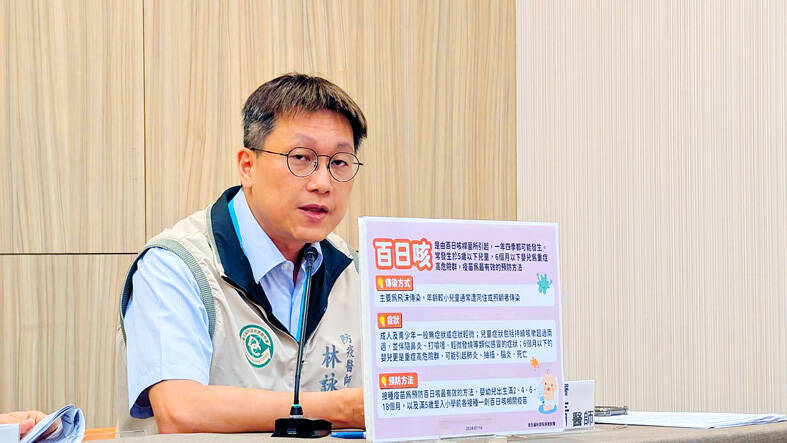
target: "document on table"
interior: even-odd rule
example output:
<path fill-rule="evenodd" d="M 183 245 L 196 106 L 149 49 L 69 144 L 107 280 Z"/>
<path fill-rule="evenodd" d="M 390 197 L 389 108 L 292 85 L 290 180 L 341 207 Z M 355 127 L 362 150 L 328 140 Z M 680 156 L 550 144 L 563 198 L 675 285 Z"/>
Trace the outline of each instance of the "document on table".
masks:
<path fill-rule="evenodd" d="M 653 412 L 631 411 L 627 414 L 605 417 L 595 416 L 595 423 L 654 426 L 694 428 L 705 429 L 771 423 L 787 421 L 787 416 L 772 414 L 747 414 L 725 413 L 683 412 Z"/>
<path fill-rule="evenodd" d="M 49 442 L 71 442 L 76 443 L 80 442 L 84 436 L 85 428 L 85 423 L 83 414 L 81 409 L 75 408 L 74 405 L 67 405 L 43 419 L 30 431 L 20 441 L 20 443 L 27 443 L 36 441 L 58 418 L 61 422 L 57 430 L 44 439 L 38 441 Z"/>

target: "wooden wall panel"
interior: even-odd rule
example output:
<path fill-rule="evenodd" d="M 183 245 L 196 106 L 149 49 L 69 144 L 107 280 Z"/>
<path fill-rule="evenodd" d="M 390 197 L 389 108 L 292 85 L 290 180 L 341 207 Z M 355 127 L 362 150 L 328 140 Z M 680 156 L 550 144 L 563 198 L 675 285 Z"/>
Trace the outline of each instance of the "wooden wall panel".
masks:
<path fill-rule="evenodd" d="M 233 149 L 242 145 L 241 107 L 243 94 L 239 85 L 238 44 L 236 37 L 230 44 L 228 35 L 237 36 L 239 12 L 234 2 L 193 2 L 177 1 L 165 2 L 151 1 L 144 5 L 146 91 L 145 114 L 147 194 L 146 207 L 147 228 L 149 236 L 215 199 L 220 191 L 234 183 L 231 159 Z"/>
<path fill-rule="evenodd" d="M 520 1 L 518 5 L 518 215 L 521 220 L 560 222 L 565 339 L 565 374 L 572 379 L 596 379 L 596 404 L 626 404 L 635 409 L 758 412 L 787 412 L 787 162 L 787 33 L 787 5 L 777 1 L 738 2 L 734 1 L 658 2 L 596 1 L 582 4 Z"/>
<path fill-rule="evenodd" d="M 0 342 L 0 411 L 35 409 L 50 412 L 72 402 L 82 409 L 89 427 L 114 426 L 114 351 L 119 297 L 122 281 L 134 255 L 0 255 L 0 332 L 3 338 Z"/>
<path fill-rule="evenodd" d="M 9 49 L 8 28 L 10 9 L 10 0 L 2 0 L 0 3 L 0 24 L 4 24 L 0 27 L 0 52 L 3 56 L 0 63 L 0 164 L 5 165 L 10 165 L 10 152 L 7 141 L 9 132 L 8 123 L 11 111 L 9 101 L 7 97 L 8 81 L 8 68 L 7 55 L 10 51 Z M 11 199 L 6 197 L 0 197 L 0 214 L 10 214 L 12 207 Z M 11 175 L 7 172 L 0 172 L 0 186 L 3 189 L 11 189 Z M 10 232 L 0 234 L 0 245 L 6 244 L 10 244 Z M 2 226 L 7 226 L 4 222 Z M 0 246 L 0 250 L 5 249 Z"/>
<path fill-rule="evenodd" d="M 411 174 L 407 189 L 410 197 L 409 215 L 421 217 L 515 220 L 516 145 L 515 6 L 513 2 L 464 0 L 460 1 L 410 1 L 411 18 L 408 36 L 408 119 L 406 129 L 410 151 Z"/>
<path fill-rule="evenodd" d="M 141 246 L 144 240 L 144 193 L 142 29 L 142 2 L 75 0 L 71 1 L 3 1 L 2 62 L 3 105 L 0 114 L 0 182 L 3 186 L 0 193 L 0 253 L 129 252 Z"/>
<path fill-rule="evenodd" d="M 512 1 L 472 2 L 319 1 L 246 3 L 234 2 L 193 3 L 147 1 L 145 7 L 147 178 L 147 227 L 149 236 L 215 199 L 220 191 L 237 182 L 232 157 L 242 142 L 241 108 L 247 96 L 260 84 L 280 74 L 291 71 L 322 74 L 347 90 L 360 103 L 370 123 L 369 137 L 360 152 L 364 167 L 357 179 L 347 218 L 336 230 L 355 245 L 357 241 L 357 215 L 367 215 L 514 218 L 515 197 L 511 191 L 515 175 L 514 88 L 514 5 Z"/>

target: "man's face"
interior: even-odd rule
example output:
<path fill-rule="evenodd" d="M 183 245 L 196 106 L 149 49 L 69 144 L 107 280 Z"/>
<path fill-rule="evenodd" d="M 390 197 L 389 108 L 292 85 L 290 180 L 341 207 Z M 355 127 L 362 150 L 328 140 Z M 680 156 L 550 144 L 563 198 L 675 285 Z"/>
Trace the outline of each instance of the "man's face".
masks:
<path fill-rule="evenodd" d="M 243 184 L 254 216 L 286 258 L 292 259 L 291 255 L 301 249 L 303 244 L 322 240 L 337 226 L 344 216 L 354 180 L 339 182 L 332 178 L 327 168 L 328 158 L 319 156 L 319 168 L 307 177 L 297 177 L 288 170 L 286 157 L 268 153 L 244 151 L 248 152 L 247 168 L 244 168 L 244 152 L 239 152 L 239 165 Z M 258 148 L 285 154 L 295 147 L 309 147 L 320 155 L 332 155 L 338 152 L 353 153 L 353 132 L 348 120 L 339 113 L 324 110 L 311 113 L 299 113 L 292 117 L 276 118 L 274 129 L 266 138 L 264 145 Z"/>

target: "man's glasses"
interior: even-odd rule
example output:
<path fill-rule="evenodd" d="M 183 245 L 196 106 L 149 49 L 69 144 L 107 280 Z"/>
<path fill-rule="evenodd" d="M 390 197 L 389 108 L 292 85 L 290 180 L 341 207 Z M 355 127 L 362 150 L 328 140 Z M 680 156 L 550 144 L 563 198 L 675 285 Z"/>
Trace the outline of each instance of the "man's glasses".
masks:
<path fill-rule="evenodd" d="M 313 149 L 302 147 L 295 147 L 286 154 L 278 152 L 255 148 L 249 148 L 250 150 L 279 155 L 287 158 L 287 167 L 292 174 L 298 177 L 306 177 L 312 174 L 319 166 L 319 157 L 328 157 L 328 168 L 329 172 L 334 179 L 340 182 L 346 182 L 351 180 L 357 173 L 362 164 L 354 154 L 345 152 L 338 152 L 330 156 L 317 154 Z"/>

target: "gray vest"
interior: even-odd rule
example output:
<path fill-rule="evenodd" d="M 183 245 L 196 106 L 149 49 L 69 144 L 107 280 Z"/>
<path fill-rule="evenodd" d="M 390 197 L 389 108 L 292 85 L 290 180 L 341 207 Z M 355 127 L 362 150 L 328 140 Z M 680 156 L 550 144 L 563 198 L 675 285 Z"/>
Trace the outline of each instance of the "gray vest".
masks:
<path fill-rule="evenodd" d="M 255 301 L 224 272 L 230 264 L 221 261 L 212 222 L 220 211 L 213 207 L 222 203 L 217 203 L 184 219 L 150 240 L 134 261 L 128 273 L 122 294 L 116 351 L 116 406 L 118 431 L 144 429 L 149 434 L 158 433 L 154 418 L 141 420 L 133 418 L 129 414 L 125 334 L 123 316 L 132 292 L 131 281 L 138 260 L 150 248 L 157 247 L 172 251 L 188 265 L 199 287 L 201 298 L 208 314 L 209 330 L 213 345 L 209 384 L 214 385 L 227 385 L 277 391 L 292 391 L 298 350 L 297 341 L 285 331 L 260 300 Z M 301 379 L 301 391 L 320 391 L 362 386 L 362 350 L 360 318 L 360 283 L 356 266 L 334 267 L 336 275 L 328 275 L 331 268 L 326 250 L 344 261 L 350 260 L 356 255 L 338 235 L 331 234 L 322 242 L 324 278 L 333 281 L 323 314 L 312 328 L 304 348 L 304 362 Z M 221 198 L 231 198 L 232 189 Z M 310 311 L 317 305 L 310 303 Z"/>

